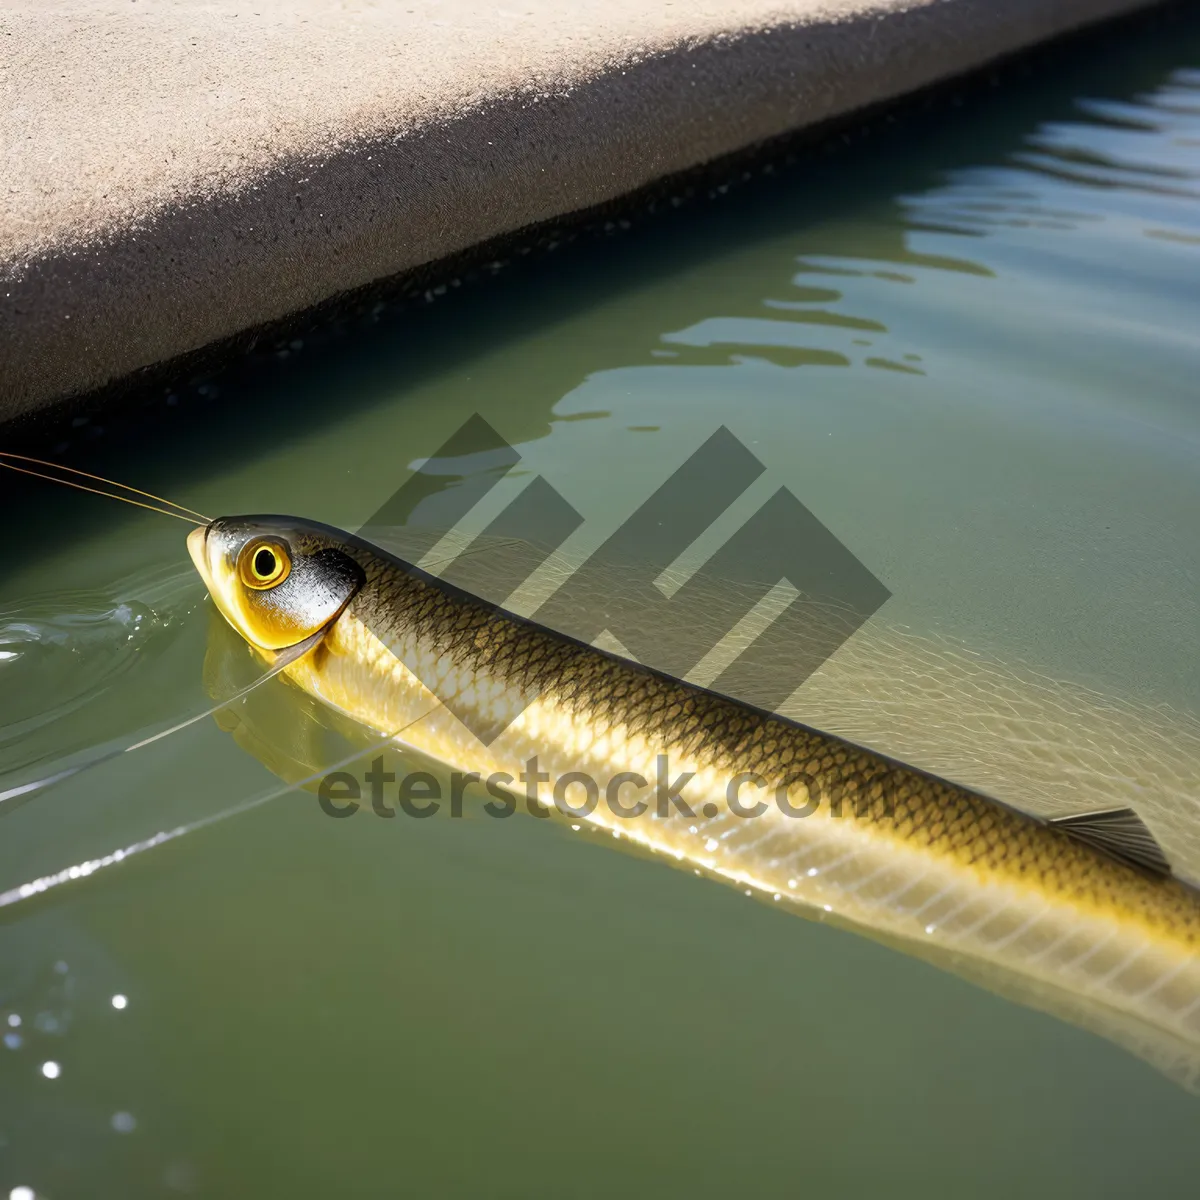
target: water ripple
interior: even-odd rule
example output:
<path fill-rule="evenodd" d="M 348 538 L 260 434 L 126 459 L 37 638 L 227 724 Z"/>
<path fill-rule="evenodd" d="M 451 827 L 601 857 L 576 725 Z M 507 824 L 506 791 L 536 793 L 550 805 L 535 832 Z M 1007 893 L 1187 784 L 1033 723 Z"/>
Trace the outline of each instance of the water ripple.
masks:
<path fill-rule="evenodd" d="M 105 700 L 125 676 L 140 669 L 164 651 L 181 628 L 183 617 L 195 607 L 203 592 L 189 567 L 175 566 L 134 575 L 103 589 L 65 591 L 36 597 L 19 605 L 0 609 L 0 757 L 6 773 L 72 750 L 70 724 L 67 720 L 85 711 L 102 718 Z M 88 743 L 96 736 L 94 720 Z"/>

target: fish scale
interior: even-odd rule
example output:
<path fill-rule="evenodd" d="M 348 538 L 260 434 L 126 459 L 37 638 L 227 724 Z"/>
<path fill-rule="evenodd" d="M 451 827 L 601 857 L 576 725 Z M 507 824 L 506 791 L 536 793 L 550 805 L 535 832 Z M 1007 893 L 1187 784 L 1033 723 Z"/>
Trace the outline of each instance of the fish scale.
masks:
<path fill-rule="evenodd" d="M 314 650 L 287 667 L 286 674 L 309 693 L 380 734 L 403 729 L 402 742 L 456 769 L 503 776 L 518 798 L 521 773 L 534 755 L 547 777 L 541 797 L 547 806 L 556 783 L 575 772 L 587 773 L 603 794 L 614 777 L 629 771 L 649 782 L 621 797 L 651 799 L 647 813 L 620 817 L 601 804 L 583 819 L 601 830 L 767 899 L 906 945 L 919 954 L 950 953 L 1025 979 L 1031 987 L 1056 989 L 1169 1035 L 1161 1056 L 1176 1076 L 1194 1078 L 1200 1041 L 1200 895 L 1174 878 L 1158 878 L 1116 859 L 1061 828 L 865 749 L 630 662 L 493 607 L 355 538 L 312 526 L 299 552 L 335 545 L 358 564 L 363 578 Z M 748 799 L 782 790 L 792 808 L 813 807 L 804 818 L 789 816 L 775 803 L 753 818 L 732 811 L 727 792 L 730 777 L 746 772 L 762 777 L 766 786 Z M 668 760 L 670 778 L 692 774 L 682 793 L 693 811 L 656 813 L 653 784 L 660 754 Z M 1144 1038 L 1121 1025 L 1118 1040 L 1141 1045 Z M 483 726 L 500 731 L 485 743 L 470 731 Z"/>

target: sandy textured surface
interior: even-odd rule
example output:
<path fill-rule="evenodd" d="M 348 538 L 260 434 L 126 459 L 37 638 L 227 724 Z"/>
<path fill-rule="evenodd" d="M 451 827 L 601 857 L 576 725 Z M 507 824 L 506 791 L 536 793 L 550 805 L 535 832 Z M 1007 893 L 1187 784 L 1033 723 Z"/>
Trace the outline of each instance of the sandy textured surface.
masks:
<path fill-rule="evenodd" d="M 0 419 L 32 409 L 495 236 L 616 197 L 648 182 L 778 134 L 893 97 L 1079 25 L 1143 6 L 1146 0 L 289 0 L 0 0 Z"/>

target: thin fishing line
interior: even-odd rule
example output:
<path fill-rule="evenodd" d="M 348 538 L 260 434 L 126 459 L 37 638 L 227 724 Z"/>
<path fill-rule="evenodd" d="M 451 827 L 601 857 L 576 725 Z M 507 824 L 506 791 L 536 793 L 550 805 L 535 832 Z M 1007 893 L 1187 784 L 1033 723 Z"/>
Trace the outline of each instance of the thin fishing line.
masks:
<path fill-rule="evenodd" d="M 0 467 L 47 481 L 132 505 L 184 521 L 194 526 L 208 524 L 209 522 L 185 516 L 181 513 L 173 512 L 134 500 L 66 480 L 58 479 L 40 472 L 16 466 L 0 458 Z"/>
<path fill-rule="evenodd" d="M 60 782 L 152 744 L 216 714 L 241 699 L 300 659 L 324 637 L 326 630 L 322 628 L 297 645 L 279 653 L 276 660 L 266 672 L 253 682 L 209 709 L 134 743 L 106 751 L 82 763 L 68 767 L 49 776 L 0 791 L 0 818 L 21 807 L 37 794 Z"/>
<path fill-rule="evenodd" d="M 280 652 L 271 667 L 258 679 L 214 706 L 154 734 L 131 744 L 114 748 L 47 776 L 0 791 L 0 819 L 17 810 L 36 796 L 59 783 L 159 741 L 213 716 L 242 699 L 300 659 L 324 637 L 326 630 L 321 629 L 297 645 Z M 494 547 L 490 545 L 473 550 L 467 549 L 460 554 L 434 563 L 447 562 Z M 94 490 L 64 481 L 51 480 L 89 491 Z M 0 465 L 19 472 L 24 470 L 0 461 Z M 0 459 L 7 456 L 0 451 Z"/>
<path fill-rule="evenodd" d="M 85 471 L 25 455 L 0 451 L 0 458 L 11 459 L 35 464 L 53 470 L 59 471 L 98 482 L 151 499 L 198 518 L 205 524 L 211 523 L 212 519 L 197 511 L 157 495 Z"/>
<path fill-rule="evenodd" d="M 88 860 L 38 878 L 0 893 L 0 909 L 15 905 L 73 881 L 88 877 L 152 849 L 258 808 L 320 779 L 332 772 L 345 768 L 364 756 L 391 744 L 402 734 L 441 706 L 434 706 L 374 745 L 358 750 L 335 763 L 281 788 L 277 788 L 198 820 L 163 831 L 97 858 Z"/>

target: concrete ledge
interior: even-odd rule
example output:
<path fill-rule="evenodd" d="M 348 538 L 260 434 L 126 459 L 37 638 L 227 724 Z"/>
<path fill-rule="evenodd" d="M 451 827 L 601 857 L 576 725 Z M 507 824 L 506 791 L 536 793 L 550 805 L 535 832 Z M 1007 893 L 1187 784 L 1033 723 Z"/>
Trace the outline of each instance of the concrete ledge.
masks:
<path fill-rule="evenodd" d="M 285 12 L 267 0 L 0 0 L 0 420 L 14 417 L 505 233 L 594 205 L 765 139 L 904 94 L 1085 24 L 1148 6 L 1145 0 L 293 0 Z"/>

